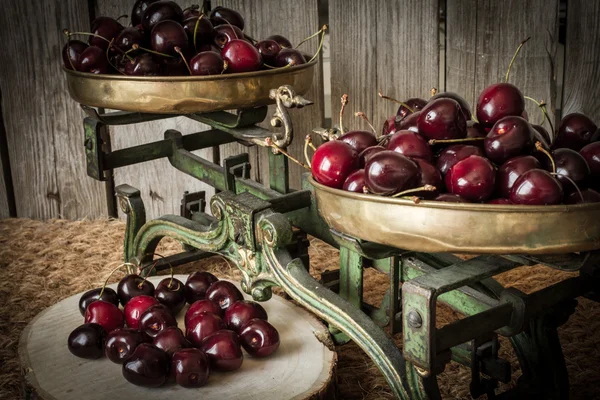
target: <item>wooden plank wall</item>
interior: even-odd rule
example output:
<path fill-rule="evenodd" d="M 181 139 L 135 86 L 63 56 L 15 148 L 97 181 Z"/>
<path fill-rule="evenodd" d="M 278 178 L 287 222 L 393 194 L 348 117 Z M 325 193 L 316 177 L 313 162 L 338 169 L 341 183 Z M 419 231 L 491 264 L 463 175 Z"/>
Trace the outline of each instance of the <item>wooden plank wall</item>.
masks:
<path fill-rule="evenodd" d="M 10 161 L 8 158 L 8 152 L 6 134 L 2 113 L 2 94 L 0 89 L 0 219 L 11 217 L 15 210 L 10 208 L 14 208 L 14 200 L 12 197 L 13 190 L 12 189 L 12 178 L 8 175 L 10 172 Z"/>

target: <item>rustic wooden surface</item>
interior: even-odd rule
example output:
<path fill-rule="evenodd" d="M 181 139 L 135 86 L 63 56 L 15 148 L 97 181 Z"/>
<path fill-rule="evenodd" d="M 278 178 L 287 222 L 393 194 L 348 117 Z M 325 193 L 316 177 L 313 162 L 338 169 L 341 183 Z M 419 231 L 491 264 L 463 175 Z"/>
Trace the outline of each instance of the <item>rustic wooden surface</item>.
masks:
<path fill-rule="evenodd" d="M 600 2 L 587 0 L 568 0 L 566 47 L 563 104 L 563 116 L 572 112 L 581 112 L 590 117 L 596 124 L 600 126 L 600 70 L 599 66 L 600 50 Z"/>
<path fill-rule="evenodd" d="M 556 83 L 554 79 L 555 49 L 558 38 L 558 0 L 534 0 L 499 2 L 475 0 L 447 0 L 446 43 L 446 90 L 455 92 L 463 96 L 471 105 L 474 113 L 479 92 L 492 83 L 502 82 L 511 59 L 520 42 L 528 37 L 532 37 L 523 47 L 511 70 L 509 82 L 520 88 L 523 94 L 548 103 L 548 110 L 553 116 L 556 106 L 552 101 L 555 97 Z M 526 109 L 532 123 L 541 123 L 542 113 L 533 102 L 526 101 Z M 544 126 L 549 129 L 547 122 Z"/>
<path fill-rule="evenodd" d="M 107 359 L 89 360 L 76 358 L 67 349 L 66 340 L 70 332 L 83 322 L 78 308 L 79 294 L 66 299 L 40 313 L 23 332 L 19 346 L 19 353 L 27 382 L 43 400 L 96 399 L 162 399 L 166 397 L 182 399 L 300 399 L 311 398 L 316 394 L 326 392 L 327 387 L 333 382 L 337 355 L 321 342 L 317 337 L 328 337 L 327 328 L 307 311 L 276 295 L 263 305 L 269 316 L 269 320 L 280 332 L 281 345 L 276 353 L 265 359 L 256 359 L 244 354 L 244 362 L 239 370 L 229 373 L 212 373 L 207 385 L 198 389 L 188 389 L 169 384 L 159 388 L 141 388 L 127 382 L 122 376 L 121 367 Z M 178 324 L 182 328 L 185 308 L 178 316 Z M 165 277 L 154 277 L 149 279 L 156 284 Z M 186 275 L 176 275 L 178 279 L 185 281 Z M 116 284 L 110 286 L 116 289 Z"/>
<path fill-rule="evenodd" d="M 62 32 L 62 28 L 88 26 L 88 2 L 77 0 L 34 0 L 24 2 L 20 0 L 5 0 L 2 5 L 3 10 L 0 14 L 0 53 L 4 55 L 0 68 L 0 83 L 3 96 L 3 112 L 11 161 L 17 212 L 20 217 L 42 218 L 61 217 L 71 219 L 106 215 L 106 203 L 103 184 L 87 178 L 83 148 L 82 112 L 78 109 L 78 105 L 69 98 L 62 70 L 61 51 L 66 39 Z"/>
<path fill-rule="evenodd" d="M 4 126 L 2 111 L 2 94 L 0 89 L 0 219 L 11 217 L 10 216 L 9 196 L 12 196 L 12 187 L 10 190 L 10 194 L 4 175 L 9 172 L 5 170 L 4 165 L 9 163 L 8 156 L 8 152 L 6 138 L 6 132 Z"/>

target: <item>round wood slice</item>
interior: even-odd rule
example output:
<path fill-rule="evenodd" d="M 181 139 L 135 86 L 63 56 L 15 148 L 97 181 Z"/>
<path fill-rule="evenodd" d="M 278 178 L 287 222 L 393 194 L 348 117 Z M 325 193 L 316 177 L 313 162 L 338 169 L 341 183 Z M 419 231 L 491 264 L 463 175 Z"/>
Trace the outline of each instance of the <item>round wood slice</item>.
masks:
<path fill-rule="evenodd" d="M 121 372 L 121 366 L 106 359 L 88 360 L 75 357 L 67 349 L 67 338 L 72 330 L 84 322 L 77 305 L 81 294 L 77 294 L 62 301 L 40 313 L 24 330 L 20 340 L 19 351 L 26 382 L 32 398 L 40 398 L 45 400 L 142 399 L 147 400 L 168 398 L 181 400 L 238 399 L 289 399 L 332 398 L 335 367 L 337 359 L 336 353 L 332 351 L 317 338 L 329 338 L 327 328 L 307 311 L 278 296 L 262 304 L 268 313 L 269 322 L 279 330 L 281 344 L 277 352 L 266 359 L 254 359 L 245 352 L 242 367 L 237 371 L 226 373 L 213 372 L 206 386 L 196 389 L 186 389 L 171 383 L 159 388 L 145 388 L 136 386 L 126 381 Z M 185 309 L 178 316 L 179 327 L 183 329 Z M 151 281 L 156 285 L 163 277 L 151 277 Z M 175 275 L 185 283 L 186 275 Z"/>

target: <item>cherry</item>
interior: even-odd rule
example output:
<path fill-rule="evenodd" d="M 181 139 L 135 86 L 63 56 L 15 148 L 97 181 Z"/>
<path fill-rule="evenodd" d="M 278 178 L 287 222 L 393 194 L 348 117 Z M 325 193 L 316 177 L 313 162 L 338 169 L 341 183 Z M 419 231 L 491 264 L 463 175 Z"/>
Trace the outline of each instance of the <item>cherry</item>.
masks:
<path fill-rule="evenodd" d="M 474 121 L 470 120 L 468 121 L 467 122 L 467 138 L 471 138 L 486 137 L 488 132 L 486 132 L 485 128 L 480 124 Z"/>
<path fill-rule="evenodd" d="M 125 305 L 124 310 L 125 319 L 128 327 L 135 329 L 138 329 L 140 317 L 147 309 L 159 303 L 157 299 L 151 296 L 145 295 L 140 295 L 134 297 Z"/>
<path fill-rule="evenodd" d="M 264 308 L 257 302 L 241 300 L 236 302 L 226 310 L 224 321 L 228 329 L 232 330 L 237 333 L 239 333 L 240 329 L 249 321 L 256 318 L 265 320 L 269 320 L 267 314 Z"/>
<path fill-rule="evenodd" d="M 404 117 L 396 120 L 396 130 L 409 130 L 419 134 L 418 122 L 420 118 L 422 111 L 417 111 Z"/>
<path fill-rule="evenodd" d="M 524 97 L 517 87 L 508 83 L 498 83 L 489 86 L 482 91 L 477 102 L 476 112 L 478 121 L 485 126 L 491 126 L 501 119 L 508 116 L 521 116 L 525 108 Z"/>
<path fill-rule="evenodd" d="M 307 62 L 303 54 L 297 50 L 294 49 L 284 48 L 277 55 L 274 60 L 274 66 L 279 68 L 289 66 L 295 66 L 303 64 Z"/>
<path fill-rule="evenodd" d="M 151 282 L 135 274 L 130 274 L 121 279 L 117 287 L 117 292 L 122 306 L 125 306 L 133 297 L 141 295 L 153 296 L 155 288 Z"/>
<path fill-rule="evenodd" d="M 115 329 L 122 328 L 124 325 L 124 318 L 123 314 L 119 308 L 113 304 L 102 300 L 98 300 L 89 304 L 86 309 L 84 319 L 86 323 L 93 323 L 101 325 L 108 334 Z"/>
<path fill-rule="evenodd" d="M 232 25 L 225 24 L 223 25 L 219 25 L 214 27 L 214 37 L 213 41 L 216 46 L 222 49 L 232 40 L 240 40 L 245 41 L 243 32 L 237 27 Z"/>
<path fill-rule="evenodd" d="M 534 129 L 536 133 L 536 140 L 541 141 L 545 148 L 549 148 L 549 145 L 552 144 L 552 140 L 549 133 L 548 132 L 544 127 L 540 125 L 533 124 L 531 125 Z"/>
<path fill-rule="evenodd" d="M 411 98 L 403 102 L 403 103 L 409 106 L 412 112 L 402 104 L 398 109 L 396 115 L 401 118 L 405 117 L 410 114 L 414 112 L 419 111 L 427 105 L 427 101 L 423 99 L 419 98 Z"/>
<path fill-rule="evenodd" d="M 157 304 L 148 308 L 146 311 L 141 314 L 138 327 L 141 332 L 146 334 L 149 338 L 155 338 L 160 331 L 172 326 L 177 326 L 177 322 L 167 307 L 161 304 Z"/>
<path fill-rule="evenodd" d="M 124 74 L 130 76 L 156 76 L 160 75 L 160 66 L 152 56 L 153 55 L 146 53 L 136 56 L 131 62 L 126 59 L 125 64 L 123 71 Z"/>
<path fill-rule="evenodd" d="M 184 21 L 190 18 L 196 18 L 200 16 L 201 14 L 199 10 L 199 6 L 197 5 L 192 5 L 182 10 L 184 11 L 183 12 L 183 17 Z"/>
<path fill-rule="evenodd" d="M 442 175 L 446 175 L 449 169 L 453 167 L 457 162 L 471 155 L 484 156 L 483 152 L 477 147 L 472 145 L 468 145 L 456 144 L 457 145 L 452 145 L 446 148 L 441 151 L 437 160 L 436 166 L 440 171 Z"/>
<path fill-rule="evenodd" d="M 134 4 L 131 13 L 131 22 L 133 27 L 140 25 L 144 13 L 150 4 L 157 2 L 159 0 L 137 0 Z"/>
<path fill-rule="evenodd" d="M 219 281 L 212 284 L 206 292 L 206 298 L 211 301 L 215 302 L 222 310 L 226 310 L 234 303 L 239 300 L 243 300 L 243 294 L 239 290 L 233 283 L 226 281 Z"/>
<path fill-rule="evenodd" d="M 189 43 L 192 44 L 194 43 L 194 31 L 196 31 L 196 45 L 204 44 L 208 44 L 212 43 L 215 35 L 215 32 L 212 24 L 209 19 L 203 16 L 198 22 L 198 16 L 185 19 L 183 23 L 183 27 L 188 36 Z"/>
<path fill-rule="evenodd" d="M 221 53 L 221 49 L 211 43 L 207 44 L 202 44 L 198 45 L 197 49 L 197 53 L 205 52 L 206 51 L 210 51 L 215 52 L 219 54 Z"/>
<path fill-rule="evenodd" d="M 467 102 L 464 98 L 456 93 L 452 92 L 441 92 L 429 98 L 429 102 L 433 101 L 440 98 L 449 98 L 455 100 L 460 106 L 466 121 L 472 120 L 472 115 L 469 104 Z"/>
<path fill-rule="evenodd" d="M 443 180 L 440 171 L 428 161 L 418 158 L 413 159 L 419 166 L 419 180 L 415 186 L 420 187 L 427 185 L 435 186 L 436 190 L 434 191 L 423 191 L 414 193 L 413 195 L 422 197 L 428 199 L 432 199 L 436 197 L 443 189 Z"/>
<path fill-rule="evenodd" d="M 172 57 L 166 58 L 162 57 L 161 64 L 162 75 L 169 76 L 178 76 L 189 75 L 189 71 L 184 61 L 180 55 L 176 57 Z M 184 54 L 186 60 L 190 57 L 186 56 L 184 52 Z"/>
<path fill-rule="evenodd" d="M 161 280 L 157 286 L 154 294 L 155 298 L 163 305 L 167 306 L 173 315 L 177 315 L 182 309 L 186 303 L 184 288 L 184 284 L 176 278 L 166 278 Z"/>
<path fill-rule="evenodd" d="M 208 272 L 194 272 L 188 276 L 186 281 L 184 290 L 187 303 L 191 304 L 198 300 L 202 300 L 205 299 L 206 292 L 212 283 L 217 282 L 219 279 L 212 274 Z"/>
<path fill-rule="evenodd" d="M 85 311 L 89 304 L 97 300 L 102 300 L 113 304 L 118 307 L 119 303 L 119 300 L 116 292 L 112 288 L 105 287 L 104 290 L 100 288 L 93 289 L 86 292 L 82 295 L 79 301 L 79 309 L 81 314 L 85 316 Z M 103 294 L 100 296 L 101 292 Z"/>
<path fill-rule="evenodd" d="M 579 204 L 600 202 L 600 193 L 592 189 L 582 189 L 580 193 L 576 191 L 566 196 L 565 200 L 565 204 Z"/>
<path fill-rule="evenodd" d="M 411 188 L 417 183 L 419 170 L 417 164 L 408 158 L 396 152 L 390 150 L 386 150 L 377 153 L 370 157 L 365 166 L 365 181 L 368 188 L 373 194 L 390 195 Z"/>
<path fill-rule="evenodd" d="M 386 149 L 402 154 L 407 157 L 414 158 L 420 158 L 424 160 L 431 161 L 433 158 L 433 154 L 431 148 L 426 140 L 421 136 L 413 131 L 405 130 L 400 130 L 393 134 L 390 138 Z"/>
<path fill-rule="evenodd" d="M 266 40 L 273 40 L 277 42 L 280 46 L 282 48 L 291 48 L 293 47 L 291 43 L 288 39 L 281 35 L 272 35 L 268 37 L 267 36 Z"/>
<path fill-rule="evenodd" d="M 569 194 L 572 190 L 576 190 L 569 178 L 578 185 L 584 183 L 590 174 L 590 169 L 584 157 L 577 152 L 567 148 L 559 148 L 551 152 L 556 166 L 556 177 L 562 185 L 564 190 Z M 552 166 L 550 160 L 547 159 L 545 165 L 546 169 L 552 172 Z"/>
<path fill-rule="evenodd" d="M 91 33 L 103 37 L 91 36 L 89 38 L 89 42 L 90 46 L 95 46 L 101 48 L 104 52 L 108 48 L 109 42 L 117 37 L 124 28 L 119 22 L 112 18 L 101 16 L 94 20 L 91 25 Z"/>
<path fill-rule="evenodd" d="M 142 47 L 144 41 L 144 37 L 143 32 L 139 29 L 135 27 L 127 27 L 122 30 L 116 37 L 113 42 L 113 46 L 125 52 L 130 50 L 134 44 Z"/>
<path fill-rule="evenodd" d="M 418 132 L 423 136 L 429 139 L 456 139 L 466 137 L 466 119 L 458 102 L 450 98 L 440 98 L 431 101 L 420 111 L 420 115 L 417 122 Z"/>
<path fill-rule="evenodd" d="M 563 118 L 560 123 L 554 145 L 555 148 L 569 148 L 573 150 L 578 151 L 586 145 L 589 144 L 595 132 L 598 128 L 588 117 L 580 113 L 572 113 Z"/>
<path fill-rule="evenodd" d="M 241 350 L 240 339 L 238 335 L 234 332 L 229 330 L 223 330 L 216 332 L 206 338 L 201 345 L 201 350 L 205 352 L 209 359 L 211 366 L 218 371 L 232 371 L 241 367 L 243 360 L 243 354 Z"/>
<path fill-rule="evenodd" d="M 396 132 L 397 131 L 396 124 L 397 115 L 392 115 L 387 118 L 384 122 L 382 129 L 382 134 L 383 136 L 392 134 Z"/>
<path fill-rule="evenodd" d="M 264 62 L 269 65 L 274 65 L 275 59 L 277 55 L 278 55 L 282 48 L 276 41 L 272 40 L 263 40 L 256 43 L 255 46 L 261 55 Z"/>
<path fill-rule="evenodd" d="M 549 205 L 558 204 L 562 201 L 563 195 L 563 191 L 562 186 L 559 181 L 552 176 L 549 172 L 541 169 L 532 169 L 522 174 L 515 182 L 511 191 L 510 197 L 510 201 L 515 204 L 534 205 Z"/>
<path fill-rule="evenodd" d="M 62 57 L 65 68 L 78 71 L 80 70 L 80 58 L 81 54 L 84 50 L 88 48 L 88 44 L 82 41 L 78 40 L 69 40 L 65 45 L 62 50 Z"/>
<path fill-rule="evenodd" d="M 373 155 L 381 151 L 387 150 L 386 149 L 386 148 L 382 146 L 378 145 L 376 146 L 372 146 L 365 149 L 359 154 L 359 163 L 361 168 L 364 168 L 366 161 Z"/>
<path fill-rule="evenodd" d="M 84 72 L 89 72 L 95 74 L 108 74 L 110 71 L 110 65 L 106 56 L 105 51 L 98 47 L 90 46 L 84 50 L 81 54 L 79 58 L 79 71 Z"/>
<path fill-rule="evenodd" d="M 342 189 L 347 191 L 359 193 L 364 193 L 365 181 L 365 173 L 364 169 L 360 169 L 351 173 L 346 179 L 343 185 Z"/>
<path fill-rule="evenodd" d="M 156 1 L 148 5 L 141 18 L 141 24 L 145 32 L 151 32 L 156 25 L 162 21 L 170 20 L 180 24 L 183 20 L 183 12 L 179 5 L 173 1 Z"/>
<path fill-rule="evenodd" d="M 179 48 L 183 51 L 187 51 L 189 43 L 187 34 L 181 25 L 175 21 L 165 20 L 156 24 L 152 30 L 150 37 L 152 49 L 157 52 L 174 56 L 178 56 L 178 53 L 174 49 Z"/>
<path fill-rule="evenodd" d="M 502 164 L 510 158 L 525 154 L 531 153 L 534 143 L 535 131 L 527 121 L 520 117 L 514 116 L 509 116 L 501 119 L 496 122 L 484 141 L 484 147 L 486 155 L 490 160 L 498 164 Z"/>
<path fill-rule="evenodd" d="M 209 360 L 206 354 L 201 350 L 194 348 L 186 348 L 178 351 L 173 354 L 171 364 L 171 375 L 175 377 L 175 382 L 182 387 L 191 388 L 196 388 L 204 386 L 207 382 L 210 375 Z"/>
<path fill-rule="evenodd" d="M 121 328 L 113 331 L 108 334 L 104 348 L 104 352 L 108 359 L 117 364 L 122 364 L 127 358 L 131 356 L 137 347 L 141 344 L 146 342 L 144 335 L 140 332 L 134 329 L 126 328 Z"/>
<path fill-rule="evenodd" d="M 204 339 L 215 332 L 226 329 L 226 325 L 222 318 L 215 314 L 206 312 L 199 314 L 197 314 L 190 318 L 188 325 L 186 327 L 186 333 L 185 335 L 188 341 L 195 347 L 200 347 Z"/>
<path fill-rule="evenodd" d="M 216 6 L 211 12 L 210 17 L 211 22 L 215 25 L 222 24 L 230 24 L 237 27 L 241 30 L 245 29 L 244 28 L 244 20 L 240 13 L 232 9 L 220 6 Z"/>
<path fill-rule="evenodd" d="M 470 201 L 479 202 L 485 201 L 490 198 L 493 193 L 495 184 L 495 170 L 493 165 L 486 158 L 475 155 L 471 155 L 458 162 L 449 170 L 445 176 L 445 183 L 446 187 L 450 193 L 457 194 Z"/>
<path fill-rule="evenodd" d="M 189 64 L 192 75 L 211 75 L 220 74 L 224 72 L 226 68 L 224 61 L 220 54 L 215 52 L 210 51 L 206 51 L 197 54 L 191 59 Z"/>
<path fill-rule="evenodd" d="M 220 317 L 223 317 L 224 312 L 217 304 L 209 300 L 205 299 L 203 300 L 199 300 L 191 304 L 186 313 L 184 319 L 185 326 L 188 327 L 189 325 L 189 320 L 196 315 L 207 312 L 212 313 Z"/>
<path fill-rule="evenodd" d="M 262 65 L 262 59 L 257 49 L 250 43 L 244 40 L 235 39 L 228 42 L 223 49 L 221 54 L 223 58 L 228 64 L 228 71 L 234 73 L 249 72 L 259 70 Z"/>
<path fill-rule="evenodd" d="M 143 343 L 138 346 L 130 357 L 123 363 L 122 372 L 126 380 L 138 386 L 153 387 L 158 387 L 164 384 L 167 380 L 169 376 L 170 362 L 168 354 L 155 346 L 147 343 Z"/>
<path fill-rule="evenodd" d="M 593 176 L 600 176 L 600 142 L 593 142 L 583 147 L 579 152 L 583 157 L 586 161 L 590 169 Z"/>
<path fill-rule="evenodd" d="M 498 170 L 496 177 L 496 191 L 502 198 L 507 199 L 509 198 L 512 188 L 515 182 L 523 173 L 533 169 L 541 169 L 541 164 L 534 156 L 520 156 L 511 159 L 502 164 Z"/>
<path fill-rule="evenodd" d="M 459 195 L 448 193 L 443 193 L 434 198 L 435 201 L 447 202 L 458 203 L 469 203 L 469 201 L 461 196 Z"/>
<path fill-rule="evenodd" d="M 259 319 L 252 319 L 243 326 L 240 335 L 242 345 L 249 354 L 254 357 L 261 358 L 266 357 L 271 355 L 279 348 L 280 342 L 278 331 L 270 323 L 265 320 Z"/>
<path fill-rule="evenodd" d="M 182 331 L 177 327 L 168 327 L 161 331 L 157 334 L 153 341 L 153 345 L 154 345 L 164 351 L 170 356 L 171 356 L 176 352 L 184 348 L 192 347 L 192 345 L 185 337 Z"/>
<path fill-rule="evenodd" d="M 359 167 L 359 160 L 358 153 L 347 143 L 337 140 L 331 140 L 319 146 L 313 156 L 311 167 L 312 175 L 316 181 L 326 186 L 340 189 L 348 175 Z"/>
<path fill-rule="evenodd" d="M 357 153 L 360 153 L 367 148 L 373 146 L 377 146 L 377 140 L 373 134 L 369 132 L 365 131 L 350 131 L 341 136 L 339 140 L 346 143 L 352 147 Z"/>
<path fill-rule="evenodd" d="M 513 204 L 509 199 L 503 198 L 497 198 L 488 201 L 487 204 L 507 205 L 509 205 Z"/>
<path fill-rule="evenodd" d="M 101 325 L 94 323 L 86 323 L 74 329 L 70 334 L 68 338 L 68 350 L 74 355 L 81 358 L 92 359 L 101 358 L 104 354 L 104 344 L 106 337 L 106 331 Z"/>

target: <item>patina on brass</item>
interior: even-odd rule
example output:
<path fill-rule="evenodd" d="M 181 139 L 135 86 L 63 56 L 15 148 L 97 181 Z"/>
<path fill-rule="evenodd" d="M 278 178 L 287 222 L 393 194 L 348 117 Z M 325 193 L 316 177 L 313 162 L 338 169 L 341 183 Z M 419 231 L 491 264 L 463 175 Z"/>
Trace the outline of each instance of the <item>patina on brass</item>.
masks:
<path fill-rule="evenodd" d="M 355 193 L 334 189 L 321 185 L 311 178 L 310 181 L 314 188 L 319 213 L 331 228 L 364 240 L 399 248 L 423 252 L 449 252 L 486 254 L 554 254 L 594 250 L 600 248 L 600 203 L 576 205 L 536 206 L 473 204 L 422 201 L 417 204 L 410 200 Z"/>
<path fill-rule="evenodd" d="M 313 79 L 313 70 L 317 60 L 310 63 L 287 68 L 243 73 L 206 76 L 148 77 L 114 75 L 99 75 L 74 71 L 65 69 L 70 96 L 76 101 L 84 105 L 119 110 L 149 113 L 184 114 L 251 108 L 275 103 L 275 99 L 269 96 L 271 89 L 286 85 L 291 85 L 299 96 L 305 94 L 311 86 Z"/>

